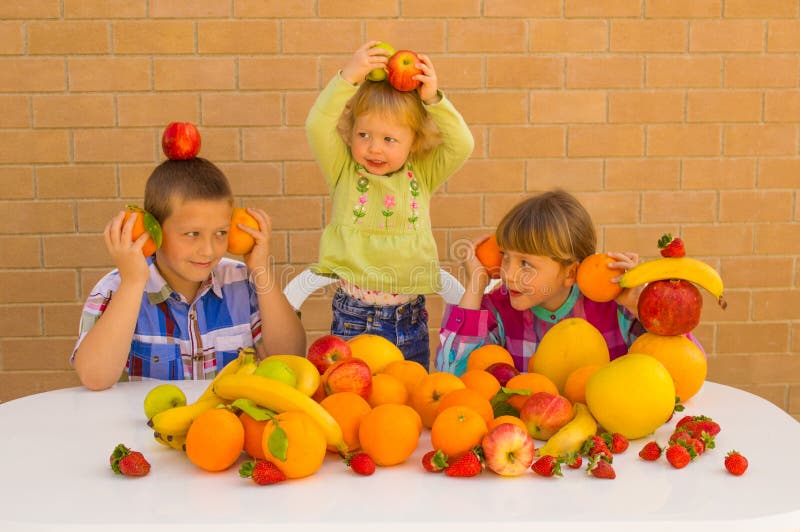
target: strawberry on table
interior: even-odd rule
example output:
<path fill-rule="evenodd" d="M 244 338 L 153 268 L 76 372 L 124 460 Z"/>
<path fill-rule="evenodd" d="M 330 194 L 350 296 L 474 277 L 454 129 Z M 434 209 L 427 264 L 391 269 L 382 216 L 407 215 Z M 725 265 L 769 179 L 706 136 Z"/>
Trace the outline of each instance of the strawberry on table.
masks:
<path fill-rule="evenodd" d="M 359 452 L 352 455 L 346 459 L 346 463 L 352 470 L 358 474 L 366 476 L 372 475 L 375 471 L 376 467 L 373 459 L 366 453 L 362 452 Z"/>
<path fill-rule="evenodd" d="M 284 481 L 287 479 L 286 475 L 275 466 L 271 461 L 264 460 L 258 461 L 247 461 L 243 463 L 239 471 L 239 475 L 243 478 L 250 478 L 256 485 L 269 485 Z"/>
<path fill-rule="evenodd" d="M 561 467 L 562 460 L 549 455 L 546 455 L 536 460 L 530 468 L 539 475 L 545 477 L 562 476 Z"/>
<path fill-rule="evenodd" d="M 482 472 L 483 468 L 483 463 L 481 459 L 473 449 L 464 453 L 444 470 L 447 476 L 456 477 L 472 477 Z"/>
<path fill-rule="evenodd" d="M 591 457 L 589 464 L 587 466 L 587 473 L 589 476 L 593 476 L 597 478 L 612 479 L 616 478 L 615 470 L 608 460 L 602 454 L 597 454 Z"/>
<path fill-rule="evenodd" d="M 643 459 L 647 461 L 653 461 L 657 460 L 661 456 L 663 449 L 658 445 L 656 441 L 649 441 L 639 452 L 639 456 Z"/>
<path fill-rule="evenodd" d="M 431 472 L 439 472 L 444 470 L 448 466 L 447 457 L 441 450 L 433 450 L 426 453 L 422 458 L 421 462 L 425 470 Z"/>
<path fill-rule="evenodd" d="M 580 453 L 591 457 L 597 454 L 603 454 L 610 462 L 613 461 L 613 455 L 605 442 L 598 434 L 590 437 L 585 441 L 580 450 Z"/>
<path fill-rule="evenodd" d="M 677 443 L 670 445 L 666 452 L 666 457 L 669 462 L 674 468 L 679 469 L 683 468 L 692 460 L 696 453 L 693 447 L 689 448 L 685 445 L 681 443 Z"/>
<path fill-rule="evenodd" d="M 684 257 L 686 254 L 684 244 L 681 238 L 672 236 L 672 235 L 668 233 L 663 235 L 658 242 L 658 247 L 662 256 L 665 257 Z"/>
<path fill-rule="evenodd" d="M 614 433 L 605 432 L 601 436 L 612 454 L 618 454 L 623 452 L 628 449 L 629 444 L 628 440 L 622 435 L 618 433 Z"/>
<path fill-rule="evenodd" d="M 568 466 L 573 469 L 577 469 L 581 467 L 582 463 L 582 458 L 580 454 L 576 453 L 570 453 L 566 458 L 566 462 Z"/>
<path fill-rule="evenodd" d="M 144 476 L 149 473 L 151 466 L 141 452 L 131 450 L 123 444 L 118 444 L 115 448 L 110 457 L 110 464 L 113 471 L 117 474 L 128 476 Z"/>
<path fill-rule="evenodd" d="M 731 450 L 726 456 L 724 463 L 727 470 L 732 474 L 736 476 L 740 476 L 748 469 L 748 461 L 745 457 L 735 450 Z"/>

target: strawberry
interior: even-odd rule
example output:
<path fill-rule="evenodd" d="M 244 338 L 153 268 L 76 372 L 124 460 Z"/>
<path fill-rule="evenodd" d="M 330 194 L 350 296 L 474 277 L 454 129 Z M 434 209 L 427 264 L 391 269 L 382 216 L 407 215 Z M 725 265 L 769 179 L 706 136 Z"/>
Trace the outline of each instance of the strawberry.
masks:
<path fill-rule="evenodd" d="M 733 475 L 740 476 L 745 472 L 748 467 L 748 460 L 738 452 L 732 449 L 725 457 L 724 464 L 727 470 Z"/>
<path fill-rule="evenodd" d="M 602 455 L 598 454 L 592 457 L 587 467 L 587 474 L 597 478 L 610 479 L 614 479 L 616 475 L 612 465 Z"/>
<path fill-rule="evenodd" d="M 666 457 L 670 464 L 676 469 L 680 469 L 686 466 L 696 454 L 693 447 L 689 448 L 681 443 L 676 443 L 669 446 L 666 452 Z"/>
<path fill-rule="evenodd" d="M 448 466 L 447 457 L 441 450 L 433 450 L 426 453 L 422 458 L 421 462 L 425 470 L 429 472 L 439 472 L 443 470 Z"/>
<path fill-rule="evenodd" d="M 687 423 L 692 421 L 693 420 L 693 416 L 688 415 L 683 417 L 678 421 L 676 425 L 676 429 L 680 428 L 686 424 Z"/>
<path fill-rule="evenodd" d="M 673 432 L 668 441 L 669 445 L 685 441 L 692 438 L 692 433 L 687 429 L 688 425 L 684 425 Z"/>
<path fill-rule="evenodd" d="M 143 476 L 148 474 L 151 467 L 141 452 L 131 450 L 123 444 L 118 444 L 115 448 L 110 457 L 110 464 L 113 471 L 117 474 L 128 476 Z"/>
<path fill-rule="evenodd" d="M 618 433 L 612 433 L 605 432 L 601 436 L 603 440 L 606 444 L 612 454 L 618 454 L 624 452 L 628 448 L 629 444 L 628 440 L 622 435 Z"/>
<path fill-rule="evenodd" d="M 372 475 L 375 471 L 376 466 L 372 458 L 367 453 L 359 452 L 349 456 L 346 460 L 346 464 L 355 472 L 361 475 L 367 476 Z"/>
<path fill-rule="evenodd" d="M 479 455 L 473 450 L 471 450 L 464 453 L 451 464 L 444 469 L 446 475 L 453 477 L 471 477 L 480 473 L 483 469 L 483 463 Z"/>
<path fill-rule="evenodd" d="M 692 431 L 693 436 L 696 438 L 700 437 L 704 432 L 713 437 L 717 435 L 721 430 L 720 425 L 709 418 L 705 418 L 703 415 L 698 417 L 702 419 L 695 419 Z"/>
<path fill-rule="evenodd" d="M 271 462 L 264 460 L 258 461 L 245 461 L 240 468 L 239 475 L 243 478 L 250 478 L 256 485 L 269 485 L 284 481 L 287 479 L 286 475 Z"/>
<path fill-rule="evenodd" d="M 681 238 L 672 236 L 671 234 L 665 234 L 658 240 L 658 247 L 662 256 L 665 257 L 684 257 L 686 254 L 684 244 Z"/>
<path fill-rule="evenodd" d="M 572 453 L 566 457 L 566 462 L 569 467 L 573 469 L 577 469 L 581 467 L 582 463 L 582 458 L 580 454 L 576 453 Z"/>
<path fill-rule="evenodd" d="M 662 448 L 658 445 L 656 441 L 649 441 L 639 452 L 639 456 L 643 459 L 647 461 L 654 461 L 661 457 L 662 452 Z"/>
<path fill-rule="evenodd" d="M 603 439 L 599 435 L 594 435 L 587 439 L 582 446 L 579 452 L 590 457 L 596 454 L 601 454 L 607 457 L 611 463 L 613 460 L 613 455 Z"/>
<path fill-rule="evenodd" d="M 532 464 L 531 469 L 537 474 L 545 477 L 562 476 L 561 467 L 562 459 L 547 455 L 546 455 L 539 458 Z"/>
<path fill-rule="evenodd" d="M 686 440 L 687 445 L 691 445 L 695 451 L 697 456 L 701 455 L 705 452 L 706 448 L 705 442 L 701 439 L 695 438 L 693 437 Z"/>

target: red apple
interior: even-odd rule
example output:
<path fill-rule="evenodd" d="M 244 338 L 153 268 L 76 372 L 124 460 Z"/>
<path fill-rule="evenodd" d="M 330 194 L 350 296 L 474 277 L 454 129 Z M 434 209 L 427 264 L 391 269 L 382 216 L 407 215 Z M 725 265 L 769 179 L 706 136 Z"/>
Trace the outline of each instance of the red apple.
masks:
<path fill-rule="evenodd" d="M 309 347 L 306 358 L 315 366 L 320 374 L 323 374 L 328 367 L 337 361 L 352 358 L 352 352 L 348 342 L 334 335 L 325 335 L 314 341 Z"/>
<path fill-rule="evenodd" d="M 560 428 L 572 420 L 574 416 L 574 411 L 571 402 L 563 396 L 555 395 L 545 392 L 538 392 L 528 397 L 520 411 L 520 419 L 527 425 L 529 434 L 537 439 L 546 440 L 556 433 Z"/>
<path fill-rule="evenodd" d="M 372 374 L 369 366 L 363 360 L 355 358 L 351 358 L 343 360 L 338 360 L 328 367 L 322 375 L 321 379 L 326 395 L 330 395 L 334 393 L 348 391 L 353 392 L 367 399 L 372 389 Z"/>
<path fill-rule="evenodd" d="M 482 444 L 486 466 L 494 472 L 503 476 L 518 476 L 526 472 L 534 461 L 535 445 L 533 438 L 520 426 L 510 423 L 502 423 L 483 437 Z"/>
<path fill-rule="evenodd" d="M 513 365 L 502 362 L 496 362 L 484 369 L 491 374 L 497 379 L 501 386 L 505 386 L 510 379 L 520 373 Z"/>
<path fill-rule="evenodd" d="M 165 129 L 162 135 L 162 149 L 166 156 L 171 160 L 184 160 L 196 157 L 200 150 L 201 145 L 201 141 L 199 133 L 195 125 L 187 122 L 171 122 Z"/>
<path fill-rule="evenodd" d="M 696 286 L 690 282 L 683 280 L 660 280 L 648 284 L 642 291 L 638 301 L 638 317 L 643 326 L 650 332 L 660 335 L 669 336 L 687 334 L 699 324 L 703 301 L 700 292 Z"/>
<path fill-rule="evenodd" d="M 414 90 L 420 86 L 422 82 L 412 78 L 423 72 L 415 66 L 420 62 L 418 57 L 414 52 L 407 50 L 399 50 L 390 57 L 387 63 L 388 81 L 396 90 L 405 92 Z"/>

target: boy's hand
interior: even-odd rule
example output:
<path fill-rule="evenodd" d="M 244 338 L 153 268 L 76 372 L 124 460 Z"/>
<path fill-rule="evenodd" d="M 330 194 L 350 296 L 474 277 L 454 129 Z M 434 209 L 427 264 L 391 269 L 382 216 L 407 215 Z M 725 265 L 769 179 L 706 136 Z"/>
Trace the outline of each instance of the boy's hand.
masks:
<path fill-rule="evenodd" d="M 259 230 L 255 230 L 242 224 L 237 225 L 241 230 L 252 236 L 255 242 L 253 247 L 249 253 L 244 256 L 244 261 L 251 273 L 255 273 L 259 271 L 263 271 L 269 266 L 268 263 L 270 252 L 271 226 L 271 221 L 268 215 L 262 209 L 254 208 L 246 208 L 247 212 L 258 222 Z"/>
<path fill-rule="evenodd" d="M 441 100 L 438 91 L 438 79 L 432 63 L 429 57 L 424 54 L 417 54 L 421 62 L 414 64 L 423 72 L 412 78 L 420 81 L 423 84 L 417 89 L 421 99 L 424 103 L 429 105 L 437 103 Z"/>
<path fill-rule="evenodd" d="M 637 265 L 639 261 L 638 254 L 631 252 L 606 252 L 608 256 L 616 260 L 616 262 L 612 262 L 607 265 L 611 268 L 620 270 L 620 276 L 613 278 L 612 282 L 618 282 L 622 274 Z M 639 296 L 643 287 L 639 286 L 634 288 L 625 288 L 614 301 L 628 309 L 634 316 L 638 316 L 638 308 L 637 310 Z"/>
<path fill-rule="evenodd" d="M 367 42 L 355 51 L 342 70 L 342 77 L 348 82 L 354 85 L 362 83 L 371 70 L 385 67 L 390 55 L 389 50 L 375 46 L 382 41 L 373 40 Z"/>
<path fill-rule="evenodd" d="M 132 233 L 134 224 L 139 213 L 133 212 L 123 226 L 122 222 L 126 211 L 121 211 L 109 221 L 104 230 L 104 238 L 106 246 L 112 259 L 118 270 L 123 281 L 145 284 L 149 276 L 149 267 L 143 254 L 142 249 L 149 236 L 145 231 L 136 241 L 132 241 Z"/>

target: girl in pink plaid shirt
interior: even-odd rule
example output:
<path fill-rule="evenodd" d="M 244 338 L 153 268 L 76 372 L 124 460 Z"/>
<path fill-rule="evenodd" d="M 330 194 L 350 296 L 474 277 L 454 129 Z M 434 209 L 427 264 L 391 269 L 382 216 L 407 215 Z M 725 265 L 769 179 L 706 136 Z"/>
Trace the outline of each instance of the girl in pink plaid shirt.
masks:
<path fill-rule="evenodd" d="M 636 317 L 636 306 L 641 288 L 623 290 L 614 302 L 598 303 L 587 298 L 579 291 L 576 281 L 577 268 L 582 260 L 596 251 L 596 235 L 593 223 L 587 211 L 573 196 L 562 190 L 554 190 L 527 199 L 515 206 L 501 221 L 496 231 L 499 246 L 503 252 L 500 287 L 488 294 L 483 294 L 490 281 L 487 271 L 473 255 L 466 263 L 467 279 L 466 291 L 458 306 L 448 305 L 445 310 L 436 359 L 436 369 L 460 375 L 466 370 L 467 358 L 473 350 L 485 344 L 503 345 L 511 354 L 517 369 L 524 372 L 544 333 L 561 320 L 572 317 L 584 318 L 604 335 L 612 360 L 626 353 L 629 346 L 645 330 Z M 609 252 L 609 256 L 617 260 L 609 265 L 623 273 L 638 263 L 638 254 L 629 252 L 619 253 Z"/>

